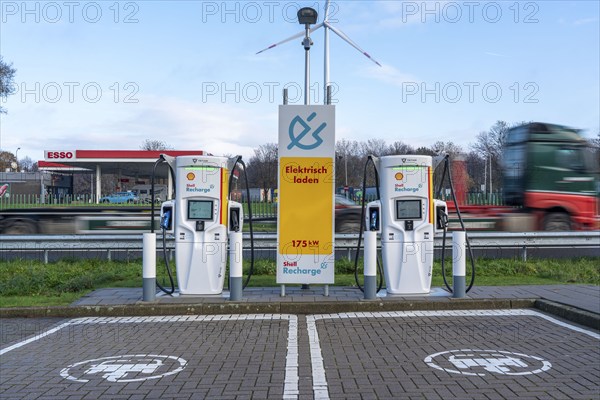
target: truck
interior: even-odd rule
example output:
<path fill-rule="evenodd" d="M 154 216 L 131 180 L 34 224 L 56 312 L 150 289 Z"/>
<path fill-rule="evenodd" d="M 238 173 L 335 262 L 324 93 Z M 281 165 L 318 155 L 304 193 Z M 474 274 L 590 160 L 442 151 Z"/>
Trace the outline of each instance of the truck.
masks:
<path fill-rule="evenodd" d="M 146 232 L 150 231 L 150 208 L 138 206 L 108 206 L 104 207 L 88 206 L 80 206 L 76 207 L 37 207 L 25 209 L 10 209 L 0 210 L 0 234 L 16 234 L 20 235 L 41 234 L 72 234 L 76 233 L 93 234 L 125 234 Z M 155 214 L 154 229 L 159 230 L 159 217 Z"/>
<path fill-rule="evenodd" d="M 505 203 L 509 206 L 518 207 L 518 214 L 529 215 L 528 223 L 529 229 L 551 231 L 586 230 L 599 229 L 599 182 L 600 164 L 589 143 L 584 138 L 579 130 L 560 125 L 534 122 L 522 125 L 509 129 L 505 138 L 502 156 L 503 186 Z"/>

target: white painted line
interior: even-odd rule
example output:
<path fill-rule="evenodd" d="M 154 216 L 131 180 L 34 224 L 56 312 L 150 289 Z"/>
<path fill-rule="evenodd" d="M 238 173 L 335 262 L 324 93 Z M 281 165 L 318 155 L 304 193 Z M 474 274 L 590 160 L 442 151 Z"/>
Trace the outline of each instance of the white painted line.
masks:
<path fill-rule="evenodd" d="M 315 400 L 329 400 L 328 388 L 321 349 L 315 320 L 320 319 L 318 315 L 309 315 L 307 318 L 307 328 L 309 339 L 313 384 L 313 396 Z M 336 314 L 328 314 L 332 316 Z"/>
<path fill-rule="evenodd" d="M 298 320 L 296 315 L 288 315 L 288 339 L 286 361 L 286 370 L 285 374 L 283 399 L 291 399 L 289 400 L 297 399 L 299 395 L 298 352 Z"/>
<path fill-rule="evenodd" d="M 569 323 L 563 322 L 534 310 L 524 309 L 501 309 L 499 310 L 452 310 L 432 311 L 428 310 L 420 311 L 375 312 L 364 312 L 332 314 L 320 314 L 312 316 L 314 321 L 324 319 L 349 318 L 363 318 L 367 317 L 378 318 L 396 318 L 419 317 L 443 317 L 450 316 L 465 317 L 480 316 L 484 317 L 505 316 L 533 316 L 541 318 L 558 325 L 587 335 L 600 340 L 600 334 L 593 331 L 578 327 Z"/>
<path fill-rule="evenodd" d="M 42 333 L 25 340 L 17 343 L 5 348 L 0 350 L 0 356 L 8 352 L 16 349 L 38 340 L 43 338 L 56 332 L 71 324 L 68 322 L 60 325 L 56 327 Z"/>
<path fill-rule="evenodd" d="M 600 340 L 600 334 L 583 328 L 578 327 L 556 319 L 547 315 L 538 312 L 532 311 L 535 315 L 548 321 L 558 325 L 587 335 Z"/>
<path fill-rule="evenodd" d="M 297 399 L 299 395 L 298 352 L 298 319 L 296 315 L 284 314 L 235 314 L 233 315 L 208 315 L 180 316 L 148 317 L 92 317 L 75 319 L 57 326 L 40 334 L 0 350 L 0 355 L 19 348 L 43 338 L 56 332 L 68 326 L 86 324 L 107 324 L 111 323 L 122 324 L 144 323 L 191 322 L 229 321 L 244 320 L 288 320 L 287 349 L 284 382 L 284 391 L 283 398 L 287 400 L 292 400 Z"/>

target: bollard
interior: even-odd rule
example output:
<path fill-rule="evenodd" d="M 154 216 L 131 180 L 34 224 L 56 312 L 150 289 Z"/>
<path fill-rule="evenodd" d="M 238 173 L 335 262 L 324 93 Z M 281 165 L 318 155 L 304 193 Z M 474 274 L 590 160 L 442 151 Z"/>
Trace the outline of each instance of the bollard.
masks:
<path fill-rule="evenodd" d="M 377 231 L 365 231 L 364 234 L 364 299 L 375 299 L 376 295 L 377 279 L 376 275 L 377 271 Z"/>
<path fill-rule="evenodd" d="M 465 286 L 466 264 L 466 232 L 462 231 L 455 231 L 452 236 L 453 244 L 453 298 L 465 298 Z"/>
<path fill-rule="evenodd" d="M 242 232 L 229 232 L 229 256 L 230 276 L 230 280 L 229 284 L 230 288 L 230 301 L 240 301 L 242 298 L 242 286 L 243 274 L 242 253 L 243 249 L 242 244 Z"/>
<path fill-rule="evenodd" d="M 156 296 L 156 233 L 144 233 L 143 236 L 143 301 L 154 301 Z"/>

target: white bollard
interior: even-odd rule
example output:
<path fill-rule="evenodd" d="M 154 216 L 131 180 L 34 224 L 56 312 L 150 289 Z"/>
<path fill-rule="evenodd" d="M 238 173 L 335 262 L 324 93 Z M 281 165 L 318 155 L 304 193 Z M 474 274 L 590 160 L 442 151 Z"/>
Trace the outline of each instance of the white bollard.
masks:
<path fill-rule="evenodd" d="M 365 231 L 364 234 L 364 299 L 376 299 L 377 285 L 377 231 Z"/>
<path fill-rule="evenodd" d="M 465 293 L 466 257 L 466 232 L 462 231 L 455 231 L 452 236 L 453 246 L 453 298 L 461 298 L 465 297 L 466 291 Z"/>
<path fill-rule="evenodd" d="M 143 301 L 154 301 L 156 296 L 156 233 L 144 233 L 143 236 Z"/>
<path fill-rule="evenodd" d="M 229 232 L 229 256 L 230 278 L 230 300 L 235 301 L 240 301 L 242 297 L 243 286 L 242 282 L 243 278 L 243 255 L 242 238 L 243 236 L 241 232 Z"/>

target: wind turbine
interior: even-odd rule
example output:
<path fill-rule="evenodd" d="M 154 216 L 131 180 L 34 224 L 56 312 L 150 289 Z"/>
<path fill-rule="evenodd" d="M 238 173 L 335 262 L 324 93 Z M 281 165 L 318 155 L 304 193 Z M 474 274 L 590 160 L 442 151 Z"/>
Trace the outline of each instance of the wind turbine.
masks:
<path fill-rule="evenodd" d="M 327 104 L 327 88 L 330 82 L 329 37 L 329 30 L 333 31 L 335 34 L 380 67 L 383 66 L 369 54 L 361 48 L 344 33 L 340 29 L 333 27 L 329 21 L 330 0 L 327 0 L 325 6 L 325 14 L 323 22 L 314 26 L 310 30 L 310 34 L 322 27 L 324 28 L 324 103 Z M 305 35 L 305 31 L 303 31 L 268 47 L 256 53 L 259 54 L 266 51 L 295 39 L 299 38 Z"/>

